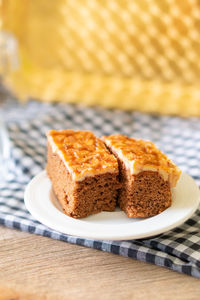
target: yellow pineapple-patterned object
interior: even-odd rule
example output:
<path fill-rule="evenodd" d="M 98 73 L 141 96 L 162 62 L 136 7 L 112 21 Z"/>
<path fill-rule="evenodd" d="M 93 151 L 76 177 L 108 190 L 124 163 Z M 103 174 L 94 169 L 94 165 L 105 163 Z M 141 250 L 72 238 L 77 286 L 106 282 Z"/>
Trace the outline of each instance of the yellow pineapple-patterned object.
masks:
<path fill-rule="evenodd" d="M 107 107 L 111 107 L 169 114 L 190 115 L 200 115 L 200 0 L 139 0 L 59 0 L 55 1 L 43 0 L 0 0 L 1 6 L 1 26 L 3 30 L 14 34 L 18 42 L 20 58 L 19 69 L 7 74 L 6 79 L 14 92 L 22 99 L 32 97 L 46 101 L 55 101 L 80 102 L 91 105 L 103 105 Z"/>

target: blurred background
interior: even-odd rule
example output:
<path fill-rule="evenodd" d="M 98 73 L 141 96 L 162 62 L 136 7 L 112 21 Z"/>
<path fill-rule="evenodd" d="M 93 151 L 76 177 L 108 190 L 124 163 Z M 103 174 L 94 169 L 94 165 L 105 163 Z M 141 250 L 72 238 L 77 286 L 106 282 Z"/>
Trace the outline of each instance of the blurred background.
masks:
<path fill-rule="evenodd" d="M 0 0 L 0 72 L 3 83 L 8 89 L 22 101 L 32 98 L 44 101 L 80 102 L 89 105 L 101 105 L 111 108 L 117 108 L 163 114 L 172 114 L 184 116 L 200 116 L 200 0 L 194 0 L 105 0 L 59 0 L 55 1 L 41 0 Z"/>

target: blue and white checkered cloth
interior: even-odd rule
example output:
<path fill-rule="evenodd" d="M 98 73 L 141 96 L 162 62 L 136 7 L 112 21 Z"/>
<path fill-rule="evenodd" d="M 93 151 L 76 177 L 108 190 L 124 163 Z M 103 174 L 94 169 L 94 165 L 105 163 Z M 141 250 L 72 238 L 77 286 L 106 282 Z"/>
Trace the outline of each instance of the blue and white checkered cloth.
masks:
<path fill-rule="evenodd" d="M 0 224 L 10 227 L 64 241 L 105 251 L 167 267 L 176 271 L 200 278 L 200 209 L 183 225 L 154 238 L 139 240 L 117 241 L 97 241 L 71 236 L 54 231 L 36 221 L 28 212 L 24 204 L 24 189 L 31 178 L 45 168 L 46 150 L 46 140 L 45 133 L 50 129 L 61 129 L 66 128 L 91 130 L 98 136 L 120 133 L 138 138 L 151 140 L 173 160 L 181 169 L 189 174 L 200 184 L 200 119 L 196 118 L 185 119 L 176 117 L 149 115 L 136 112 L 126 112 L 118 110 L 109 110 L 102 108 L 87 108 L 81 105 L 63 104 L 48 104 L 31 101 L 22 107 L 16 103 L 11 106 L 1 106 L 0 111 L 0 117 L 4 119 L 9 138 L 7 142 L 3 130 L 0 136 L 4 141 L 4 154 L 5 158 L 1 178 L 4 170 L 4 175 L 0 182 Z"/>

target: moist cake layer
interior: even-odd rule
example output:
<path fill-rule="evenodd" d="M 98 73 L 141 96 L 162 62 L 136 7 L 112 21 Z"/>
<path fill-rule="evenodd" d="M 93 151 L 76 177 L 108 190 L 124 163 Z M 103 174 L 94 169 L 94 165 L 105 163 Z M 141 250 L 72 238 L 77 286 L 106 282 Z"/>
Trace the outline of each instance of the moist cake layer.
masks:
<path fill-rule="evenodd" d="M 127 174 L 126 168 L 123 167 L 123 164 L 120 164 L 120 167 L 122 188 L 120 191 L 118 200 L 120 208 L 125 211 L 128 217 L 148 217 L 156 215 L 160 213 L 166 209 L 171 206 L 171 192 L 168 180 L 165 182 L 158 172 L 148 171 L 141 172 L 137 175 L 133 175 Z"/>

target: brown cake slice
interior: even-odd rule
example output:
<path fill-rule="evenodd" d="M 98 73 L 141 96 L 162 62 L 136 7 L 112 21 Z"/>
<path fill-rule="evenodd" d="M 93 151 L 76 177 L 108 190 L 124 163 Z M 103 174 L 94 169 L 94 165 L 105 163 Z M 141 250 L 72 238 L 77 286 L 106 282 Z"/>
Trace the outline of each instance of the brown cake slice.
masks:
<path fill-rule="evenodd" d="M 119 204 L 121 209 L 125 211 L 128 217 L 147 217 L 156 215 L 168 208 L 171 204 L 171 188 L 175 187 L 181 172 L 173 162 L 155 146 L 152 142 L 134 139 L 118 134 L 102 138 L 108 148 L 115 156 L 118 160 L 120 171 L 120 180 L 122 184 L 122 187 L 119 193 Z"/>
<path fill-rule="evenodd" d="M 76 218 L 87 217 L 88 215 L 97 213 L 103 211 L 114 211 L 116 204 L 117 190 L 120 188 L 118 176 L 119 175 L 117 159 L 109 151 L 103 142 L 92 133 L 88 131 L 75 131 L 67 129 L 59 131 L 52 130 L 47 133 L 48 145 L 48 158 L 46 170 L 49 177 L 52 183 L 53 189 L 65 213 L 69 216 Z"/>

